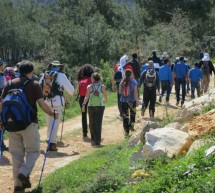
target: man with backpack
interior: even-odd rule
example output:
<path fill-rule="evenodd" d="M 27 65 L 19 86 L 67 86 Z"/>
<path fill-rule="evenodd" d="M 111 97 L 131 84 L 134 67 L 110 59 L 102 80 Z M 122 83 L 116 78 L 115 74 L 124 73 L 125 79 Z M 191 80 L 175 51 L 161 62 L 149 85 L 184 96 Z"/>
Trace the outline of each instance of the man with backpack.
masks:
<path fill-rule="evenodd" d="M 143 99 L 142 110 L 141 115 L 144 116 L 145 111 L 149 103 L 150 103 L 149 108 L 149 112 L 150 118 L 154 118 L 155 109 L 156 97 L 156 89 L 159 89 L 159 84 L 160 86 L 159 79 L 158 71 L 157 73 L 154 69 L 153 71 L 153 61 L 148 61 L 148 70 L 144 71 L 140 79 L 140 84 L 139 86 L 140 88 L 143 82 L 143 89 L 144 87 L 143 94 Z"/>
<path fill-rule="evenodd" d="M 188 67 L 184 62 L 184 57 L 181 56 L 179 59 L 179 62 L 174 65 L 174 76 L 176 91 L 176 106 L 178 106 L 180 101 L 180 86 L 182 86 L 182 94 L 181 107 L 184 104 L 186 92 L 186 82 L 188 82 Z"/>
<path fill-rule="evenodd" d="M 209 55 L 208 53 L 204 53 L 204 55 L 200 62 L 199 63 L 201 71 L 202 69 L 203 75 L 203 79 L 201 87 L 201 92 L 202 94 L 207 92 L 209 87 L 210 79 L 211 74 L 212 76 L 212 71 L 215 75 L 215 69 L 212 62 L 211 63 Z"/>
<path fill-rule="evenodd" d="M 65 102 L 64 96 L 63 93 L 63 88 L 67 91 L 69 95 L 73 96 L 74 88 L 70 81 L 68 79 L 66 75 L 60 71 L 62 64 L 61 65 L 59 61 L 53 61 L 52 64 L 51 70 L 44 73 L 39 82 L 42 88 L 44 98 L 47 105 L 53 110 L 58 111 L 59 115 L 58 119 L 56 119 L 53 132 L 50 141 L 49 151 L 58 151 L 57 146 L 57 134 L 59 126 L 61 119 L 62 112 Z M 46 114 L 46 122 L 48 127 L 47 132 L 47 139 L 48 141 L 50 135 L 53 118 L 50 115 Z"/>
<path fill-rule="evenodd" d="M 138 57 L 136 53 L 133 53 L 132 56 L 132 60 L 128 63 L 132 68 L 133 73 L 134 77 L 134 78 L 137 82 L 138 84 L 139 82 L 139 81 L 141 74 L 141 67 L 138 61 Z"/>
<path fill-rule="evenodd" d="M 8 132 L 9 142 L 9 149 L 12 156 L 13 173 L 14 183 L 14 193 L 23 192 L 27 188 L 31 188 L 30 175 L 32 171 L 36 161 L 39 156 L 40 152 L 40 139 L 38 127 L 37 109 L 36 102 L 37 102 L 43 111 L 56 119 L 58 117 L 58 113 L 51 110 L 45 102 L 43 96 L 41 88 L 38 82 L 32 80 L 33 73 L 34 67 L 33 63 L 29 61 L 21 61 L 19 69 L 20 77 L 12 80 L 7 83 L 3 91 L 1 96 L 3 100 L 1 101 L 2 109 L 1 115 L 2 117 L 2 122 L 5 128 Z"/>
<path fill-rule="evenodd" d="M 162 66 L 162 63 L 159 57 L 157 57 L 156 49 L 155 51 L 154 49 L 152 52 L 152 60 L 154 64 L 155 71 L 157 71 L 158 72 L 160 67 Z"/>

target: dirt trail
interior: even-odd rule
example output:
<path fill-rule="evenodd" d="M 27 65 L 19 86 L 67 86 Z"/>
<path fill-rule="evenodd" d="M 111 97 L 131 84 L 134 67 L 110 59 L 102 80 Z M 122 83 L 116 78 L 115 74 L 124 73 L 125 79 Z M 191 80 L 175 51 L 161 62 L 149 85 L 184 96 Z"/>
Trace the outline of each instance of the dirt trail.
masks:
<path fill-rule="evenodd" d="M 49 174 L 58 168 L 62 167 L 70 162 L 79 158 L 82 156 L 92 152 L 95 148 L 91 146 L 90 138 L 84 141 L 82 137 L 81 126 L 81 116 L 78 116 L 66 122 L 65 121 L 64 126 L 63 138 L 62 143 L 57 144 L 60 146 L 58 152 L 49 152 L 46 163 L 43 175 L 43 179 Z M 108 107 L 105 109 L 102 134 L 102 145 L 116 144 L 124 139 L 124 135 L 122 121 L 118 118 L 118 110 L 116 106 L 112 107 Z M 0 193 L 9 193 L 13 192 L 12 163 L 11 157 L 8 152 L 4 152 L 4 156 L 0 162 Z M 46 150 L 47 145 L 45 141 L 46 137 L 46 128 L 40 128 L 41 144 L 41 154 L 31 175 L 31 180 L 33 187 L 37 186 L 44 158 L 44 154 Z M 148 109 L 143 119 L 140 114 L 140 106 L 137 109 L 137 123 L 135 123 L 135 129 L 141 128 L 144 121 L 149 119 Z M 155 117 L 161 119 L 166 116 L 166 111 L 164 105 L 158 105 L 156 109 Z M 180 108 L 174 106 L 175 102 L 175 96 L 176 95 L 172 94 L 170 103 L 172 104 L 168 109 L 168 114 L 174 115 Z M 60 137 L 61 125 L 58 134 Z M 5 142 L 8 144 L 8 141 Z"/>

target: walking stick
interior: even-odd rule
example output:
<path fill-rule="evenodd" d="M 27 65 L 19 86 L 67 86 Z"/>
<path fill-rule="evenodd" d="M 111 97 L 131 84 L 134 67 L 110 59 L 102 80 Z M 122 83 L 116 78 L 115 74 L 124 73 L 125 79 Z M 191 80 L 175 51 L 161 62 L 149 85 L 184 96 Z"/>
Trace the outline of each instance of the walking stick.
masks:
<path fill-rule="evenodd" d="M 1 160 L 3 152 L 2 150 L 3 138 L 4 133 L 4 129 L 2 127 L 1 131 L 0 140 L 0 160 Z"/>
<path fill-rule="evenodd" d="M 63 128 L 64 124 L 65 114 L 66 105 L 64 105 L 63 117 L 62 122 L 62 126 L 61 133 L 60 142 L 62 139 Z"/>
<path fill-rule="evenodd" d="M 50 142 L 54 128 L 55 122 L 55 118 L 53 121 L 51 130 L 48 142 L 48 144 L 44 158 L 44 161 L 42 167 L 40 178 L 39 181 L 37 190 L 38 189 L 39 189 L 42 178 L 43 173 L 46 161 L 47 156 L 48 154 L 50 143 Z"/>

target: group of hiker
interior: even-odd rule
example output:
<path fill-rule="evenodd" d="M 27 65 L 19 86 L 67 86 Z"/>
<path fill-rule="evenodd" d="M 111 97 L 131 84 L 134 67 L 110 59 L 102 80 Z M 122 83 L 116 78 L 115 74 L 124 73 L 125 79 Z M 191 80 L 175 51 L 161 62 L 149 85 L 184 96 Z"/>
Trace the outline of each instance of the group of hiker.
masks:
<path fill-rule="evenodd" d="M 9 149 L 12 156 L 13 164 L 14 192 L 19 192 L 31 187 L 30 175 L 37 159 L 40 153 L 40 137 L 38 129 L 37 107 L 36 102 L 45 113 L 47 128 L 47 151 L 58 151 L 57 144 L 57 134 L 62 115 L 63 109 L 65 109 L 65 103 L 64 90 L 72 97 L 74 94 L 74 87 L 62 70 L 63 66 L 60 62 L 56 60 L 50 63 L 47 71 L 39 78 L 34 75 L 34 66 L 32 62 L 26 60 L 18 63 L 15 69 L 8 67 L 3 70 L 3 60 L 0 61 L 1 110 L 2 127 L 1 136 L 1 150 L 7 150 L 2 137 L 5 129 L 8 131 L 9 143 Z M 136 107 L 142 105 L 141 114 L 143 117 L 147 108 L 149 105 L 149 116 L 154 119 L 156 98 L 158 93 L 160 103 L 166 92 L 166 103 L 168 106 L 173 86 L 175 84 L 176 101 L 176 105 L 183 105 L 191 84 L 191 98 L 195 98 L 195 88 L 198 96 L 207 91 L 211 75 L 215 70 L 208 53 L 204 53 L 200 61 L 191 69 L 184 56 L 176 57 L 175 63 L 171 63 L 168 53 L 164 52 L 161 59 L 156 55 L 156 51 L 154 50 L 146 63 L 142 67 L 138 61 L 138 55 L 133 52 L 131 61 L 126 54 L 121 57 L 119 63 L 114 67 L 114 71 L 112 79 L 112 90 L 117 92 L 119 116 L 123 123 L 124 132 L 126 137 L 133 131 L 136 117 Z M 90 64 L 86 64 L 81 66 L 77 74 L 78 90 L 78 100 L 82 114 L 82 129 L 83 139 L 88 138 L 88 124 L 89 126 L 91 142 L 93 146 L 100 146 L 101 142 L 103 116 L 107 99 L 106 88 L 101 82 L 101 76 L 94 66 Z M 141 104 L 140 99 L 140 89 L 143 84 L 143 99 Z M 182 96 L 180 99 L 180 89 L 182 86 Z M 89 125 L 87 119 L 87 113 L 89 118 Z"/>
<path fill-rule="evenodd" d="M 215 74 L 215 69 L 210 59 L 209 54 L 205 52 L 201 57 L 199 62 L 194 63 L 194 67 L 191 69 L 187 59 L 182 56 L 176 58 L 172 64 L 166 51 L 164 52 L 161 60 L 157 55 L 156 50 L 153 50 L 151 55 L 146 63 L 142 65 L 138 62 L 138 57 L 136 53 L 132 53 L 132 58 L 129 62 L 127 55 L 123 55 L 120 59 L 119 64 L 115 64 L 112 80 L 112 89 L 113 91 L 117 90 L 119 116 L 123 121 L 124 130 L 126 135 L 128 135 L 130 130 L 133 130 L 133 125 L 135 121 L 136 108 L 139 104 L 140 95 L 139 95 L 141 86 L 143 85 L 143 98 L 142 103 L 141 114 L 143 117 L 149 104 L 149 112 L 150 118 L 154 118 L 157 93 L 159 96 L 159 102 L 161 102 L 165 92 L 166 94 L 166 105 L 169 105 L 170 95 L 173 89 L 173 85 L 175 85 L 176 105 L 184 106 L 185 98 L 189 93 L 190 87 L 191 85 L 191 99 L 195 99 L 195 89 L 198 97 L 202 94 L 207 92 L 212 72 Z M 182 88 L 182 95 L 180 98 L 180 91 Z"/>

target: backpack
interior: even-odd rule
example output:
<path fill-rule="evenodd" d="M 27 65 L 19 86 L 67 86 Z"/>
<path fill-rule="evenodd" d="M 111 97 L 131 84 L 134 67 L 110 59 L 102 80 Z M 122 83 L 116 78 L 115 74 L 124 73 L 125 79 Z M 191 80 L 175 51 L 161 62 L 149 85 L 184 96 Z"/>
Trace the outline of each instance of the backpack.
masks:
<path fill-rule="evenodd" d="M 102 86 L 100 85 L 96 85 L 92 84 L 92 88 L 93 90 L 90 95 L 89 106 L 101 106 L 102 104 Z"/>
<path fill-rule="evenodd" d="M 79 81 L 79 87 L 78 88 L 80 97 L 81 96 L 86 96 L 87 88 L 88 85 L 92 84 L 91 79 L 90 77 L 87 77 Z"/>
<path fill-rule="evenodd" d="M 122 78 L 122 74 L 121 70 L 118 69 L 115 73 L 114 75 L 114 79 L 115 81 L 123 79 Z"/>
<path fill-rule="evenodd" d="M 150 69 L 148 71 L 147 69 L 145 80 L 145 84 L 147 87 L 151 87 L 155 86 L 156 82 L 156 77 L 157 79 L 156 74 L 156 72 L 154 70 Z"/>
<path fill-rule="evenodd" d="M 8 93 L 5 97 L 2 104 L 2 108 L 1 117 L 3 126 L 7 131 L 11 132 L 15 132 L 20 131 L 26 129 L 32 122 L 32 118 L 37 114 L 35 114 L 33 109 L 26 99 L 26 96 L 24 90 L 23 90 L 26 85 L 31 81 L 30 79 L 26 79 L 19 88 L 14 88 L 8 92 Z M 9 82 L 9 86 L 13 85 L 11 79 Z"/>
<path fill-rule="evenodd" d="M 44 77 L 42 81 L 42 90 L 44 98 L 52 98 L 56 96 L 57 95 L 63 96 L 61 95 L 63 95 L 63 91 L 60 87 L 60 86 L 56 81 L 58 74 L 58 72 L 51 71 L 47 71 L 44 73 Z"/>
<path fill-rule="evenodd" d="M 201 69 L 203 73 L 203 75 L 209 75 L 210 70 L 209 66 L 208 62 L 209 63 L 208 61 L 203 61 L 203 63 Z"/>

